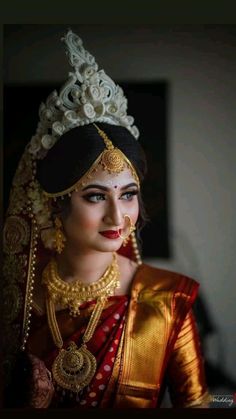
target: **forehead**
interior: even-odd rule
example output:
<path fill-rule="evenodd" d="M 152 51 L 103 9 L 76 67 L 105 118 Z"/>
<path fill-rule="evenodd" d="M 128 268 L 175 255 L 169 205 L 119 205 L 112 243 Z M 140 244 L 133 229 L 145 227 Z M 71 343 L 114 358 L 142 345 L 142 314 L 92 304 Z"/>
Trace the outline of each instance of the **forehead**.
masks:
<path fill-rule="evenodd" d="M 105 186 L 109 188 L 117 187 L 120 188 L 130 183 L 137 183 L 131 172 L 128 168 L 126 168 L 119 173 L 110 173 L 99 167 L 95 174 L 90 180 L 90 181 L 85 182 L 84 187 L 92 183 L 101 184 L 99 185 Z"/>

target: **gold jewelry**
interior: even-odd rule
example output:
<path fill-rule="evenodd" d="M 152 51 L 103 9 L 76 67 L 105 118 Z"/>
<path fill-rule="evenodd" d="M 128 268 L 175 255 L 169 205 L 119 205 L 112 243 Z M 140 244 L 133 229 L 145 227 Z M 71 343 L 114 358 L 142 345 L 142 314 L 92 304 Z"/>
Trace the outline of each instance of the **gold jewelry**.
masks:
<path fill-rule="evenodd" d="M 124 218 L 128 218 L 130 225 L 128 235 L 126 236 L 125 237 L 120 234 L 119 235 L 123 240 L 123 246 L 125 247 L 127 244 L 129 240 L 130 236 L 133 231 L 135 231 L 136 228 L 132 221 L 130 216 L 127 213 L 126 215 L 125 213 Z"/>
<path fill-rule="evenodd" d="M 134 230 L 131 234 L 131 238 L 133 251 L 135 256 L 136 261 L 138 265 L 142 265 L 142 263 L 141 256 L 139 251 L 137 242 L 135 233 Z"/>
<path fill-rule="evenodd" d="M 71 196 L 72 191 L 78 191 L 81 186 L 85 186 L 88 181 L 92 178 L 98 169 L 99 165 L 101 165 L 105 171 L 106 170 L 110 173 L 120 173 L 126 167 L 130 169 L 133 176 L 137 183 L 138 187 L 140 187 L 140 182 L 136 170 L 133 165 L 130 161 L 121 150 L 114 146 L 111 141 L 103 130 L 101 130 L 94 122 L 93 126 L 94 125 L 98 131 L 99 135 L 101 136 L 104 141 L 106 148 L 98 157 L 94 162 L 89 169 L 75 184 L 68 188 L 62 191 L 55 193 L 50 193 L 43 191 L 44 195 L 49 198 L 53 198 L 55 200 L 59 197 L 63 200 L 65 195 Z"/>
<path fill-rule="evenodd" d="M 79 307 L 82 303 L 96 299 L 102 296 L 108 296 L 112 294 L 114 289 L 119 286 L 119 273 L 116 254 L 114 251 L 111 265 L 107 268 L 105 272 L 99 280 L 91 284 L 85 284 L 79 280 L 77 280 L 72 283 L 68 283 L 62 280 L 58 274 L 56 260 L 52 258 L 44 270 L 42 276 L 42 282 L 47 288 L 48 293 L 53 302 L 58 304 L 63 308 L 69 308 L 70 315 L 75 316 L 79 315 Z"/>
<path fill-rule="evenodd" d="M 61 229 L 62 228 L 62 224 L 61 220 L 57 217 L 56 217 L 54 222 L 55 224 L 55 248 L 57 252 L 58 253 L 60 254 L 64 248 L 65 247 L 64 243 L 66 240 L 66 239 Z"/>
<path fill-rule="evenodd" d="M 113 253 L 113 261 L 104 274 L 97 283 L 92 284 L 85 286 L 79 280 L 72 284 L 64 283 L 58 275 L 55 277 L 54 269 L 56 265 L 54 260 L 48 264 L 43 273 L 43 283 L 47 286 L 46 307 L 48 323 L 55 345 L 60 349 L 59 353 L 53 363 L 52 368 L 53 379 L 60 387 L 73 393 L 77 393 L 90 383 L 96 371 L 97 365 L 96 359 L 92 353 L 88 350 L 86 344 L 92 337 L 95 330 L 108 297 L 119 284 L 118 276 L 119 276 L 116 253 Z M 88 301 L 97 297 L 97 302 L 93 311 L 86 329 L 82 338 L 82 344 L 79 348 L 72 340 L 66 349 L 63 349 L 63 341 L 56 318 L 54 299 L 57 301 L 57 296 L 53 287 L 56 286 L 56 291 L 59 295 L 61 300 L 63 294 L 66 301 L 66 305 L 70 307 L 72 295 L 66 296 L 70 292 L 78 296 L 78 302 L 75 298 L 75 305 L 78 312 L 78 307 L 79 301 Z M 66 287 L 66 292 L 62 286 L 62 282 Z"/>
<path fill-rule="evenodd" d="M 117 148 L 113 146 L 113 145 L 111 141 L 103 130 L 102 130 L 94 123 L 93 125 L 95 126 L 99 134 L 103 139 L 106 147 L 106 150 L 103 151 L 100 162 L 104 169 L 105 170 L 106 170 L 110 173 L 119 173 L 124 170 L 125 162 L 123 153 Z"/>
<path fill-rule="evenodd" d="M 47 314 L 49 327 L 55 344 L 60 349 L 59 353 L 53 363 L 52 370 L 53 378 L 58 385 L 64 389 L 69 390 L 73 393 L 77 393 L 90 383 L 96 371 L 97 366 L 97 362 L 95 357 L 87 348 L 86 344 L 92 337 L 97 325 L 106 302 L 108 298 L 103 296 L 98 299 L 87 326 L 86 330 L 82 338 L 82 344 L 79 348 L 72 340 L 66 349 L 62 349 L 63 341 L 56 319 L 54 302 L 47 296 L 46 303 Z"/>

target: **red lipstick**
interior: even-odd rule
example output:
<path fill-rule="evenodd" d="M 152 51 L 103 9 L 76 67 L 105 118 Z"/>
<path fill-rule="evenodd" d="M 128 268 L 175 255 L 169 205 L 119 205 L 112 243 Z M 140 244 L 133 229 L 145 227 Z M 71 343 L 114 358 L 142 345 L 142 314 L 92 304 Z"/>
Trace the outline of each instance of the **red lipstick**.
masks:
<path fill-rule="evenodd" d="M 112 239 L 116 239 L 120 237 L 121 230 L 108 230 L 104 231 L 101 231 L 100 234 L 107 238 Z"/>

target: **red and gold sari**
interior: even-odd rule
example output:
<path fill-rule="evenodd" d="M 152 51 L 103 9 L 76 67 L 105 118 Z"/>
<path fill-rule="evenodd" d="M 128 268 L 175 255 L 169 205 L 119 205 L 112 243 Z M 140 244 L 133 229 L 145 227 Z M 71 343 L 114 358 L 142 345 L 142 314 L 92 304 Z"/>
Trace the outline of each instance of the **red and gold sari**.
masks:
<path fill-rule="evenodd" d="M 198 406 L 204 403 L 209 399 L 204 372 L 204 363 L 199 340 L 198 333 L 191 308 L 197 293 L 198 283 L 190 278 L 171 272 L 151 267 L 143 263 L 138 269 L 135 275 L 130 296 L 125 295 L 110 297 L 102 314 L 100 321 L 92 338 L 88 343 L 88 348 L 97 358 L 97 371 L 90 384 L 74 397 L 59 391 L 54 386 L 48 407 L 64 407 L 87 408 L 99 407 L 122 408 L 152 408 L 159 407 L 161 402 L 162 387 L 167 379 L 173 406 L 184 407 Z M 46 315 L 40 315 L 34 308 L 30 336 L 28 340 L 27 350 L 38 359 L 43 360 L 46 369 L 50 372 L 52 364 L 58 352 L 52 340 L 47 323 Z M 79 344 L 95 302 L 90 302 L 81 306 L 81 315 L 77 318 L 70 317 L 66 309 L 57 313 L 57 319 L 64 343 L 65 348 L 71 340 Z M 35 400 L 34 407 L 38 406 Z"/>

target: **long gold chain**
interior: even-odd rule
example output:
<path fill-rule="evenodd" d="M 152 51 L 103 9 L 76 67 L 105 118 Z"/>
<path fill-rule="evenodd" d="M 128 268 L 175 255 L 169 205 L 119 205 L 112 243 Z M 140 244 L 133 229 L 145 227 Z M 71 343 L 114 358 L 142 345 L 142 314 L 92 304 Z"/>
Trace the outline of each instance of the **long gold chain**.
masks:
<path fill-rule="evenodd" d="M 69 308 L 71 316 L 77 316 L 79 313 L 79 306 L 84 302 L 93 300 L 105 295 L 111 295 L 114 289 L 119 286 L 119 282 L 117 258 L 115 251 L 113 254 L 113 259 L 111 264 L 99 280 L 91 284 L 85 284 L 79 280 L 72 283 L 68 283 L 62 280 L 58 274 L 56 260 L 51 258 L 51 260 L 44 270 L 42 276 L 42 283 L 46 286 L 48 294 L 54 303 L 59 305 L 63 308 Z"/>
<path fill-rule="evenodd" d="M 60 332 L 56 318 L 54 302 L 47 295 L 46 300 L 46 307 L 48 320 L 48 324 L 55 344 L 58 348 L 62 348 L 63 344 L 63 340 Z M 97 302 L 89 320 L 89 322 L 82 338 L 83 343 L 86 344 L 92 337 L 104 307 L 108 297 L 100 297 Z"/>
<path fill-rule="evenodd" d="M 73 393 L 77 393 L 90 383 L 96 371 L 97 365 L 96 359 L 92 353 L 87 348 L 86 343 L 91 339 L 93 335 L 108 297 L 113 293 L 115 288 L 119 285 L 119 273 L 116 256 L 114 264 L 114 256 L 113 258 L 113 272 L 112 289 L 111 282 L 109 287 L 104 287 L 104 293 L 98 296 L 97 302 L 89 320 L 87 327 L 82 338 L 82 344 L 79 348 L 74 341 L 71 341 L 66 349 L 63 349 L 63 341 L 56 318 L 55 307 L 54 301 L 49 291 L 46 296 L 46 307 L 48 323 L 55 345 L 60 349 L 59 353 L 53 363 L 52 368 L 53 379 L 60 387 Z M 50 273 L 52 276 L 52 269 L 47 269 L 44 280 L 47 286 L 50 278 Z"/>

